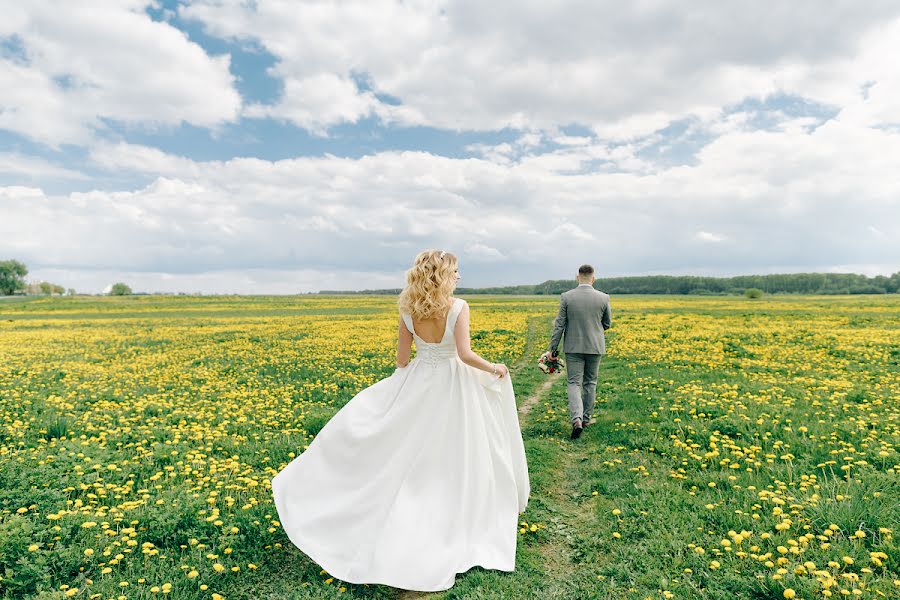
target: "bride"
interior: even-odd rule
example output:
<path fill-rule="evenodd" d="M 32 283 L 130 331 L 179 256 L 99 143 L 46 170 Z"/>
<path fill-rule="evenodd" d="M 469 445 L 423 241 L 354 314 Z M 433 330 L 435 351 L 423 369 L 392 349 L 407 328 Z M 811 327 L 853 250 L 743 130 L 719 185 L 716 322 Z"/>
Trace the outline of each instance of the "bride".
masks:
<path fill-rule="evenodd" d="M 514 571 L 518 517 L 527 507 L 530 485 L 513 389 L 506 365 L 489 363 L 470 349 L 469 306 L 464 300 L 451 296 L 458 280 L 457 257 L 447 251 L 427 250 L 417 255 L 399 299 L 397 367 L 392 375 L 362 390 L 332 417 L 306 449 L 272 479 L 271 486 L 280 522 L 291 542 L 331 575 L 345 582 L 379 584 L 415 591 L 440 591 L 453 587 L 456 575 L 476 566 L 505 571 Z M 416 357 L 410 360 L 412 342 L 416 342 Z"/>

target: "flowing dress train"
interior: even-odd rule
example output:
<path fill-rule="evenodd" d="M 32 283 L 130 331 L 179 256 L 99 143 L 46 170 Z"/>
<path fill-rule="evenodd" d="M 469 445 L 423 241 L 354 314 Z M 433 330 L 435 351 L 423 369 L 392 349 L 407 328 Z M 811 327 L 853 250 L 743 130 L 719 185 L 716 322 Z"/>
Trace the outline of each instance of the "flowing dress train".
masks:
<path fill-rule="evenodd" d="M 453 331 L 464 300 L 454 299 L 441 342 L 427 343 L 415 333 L 410 315 L 402 316 L 416 343 L 417 355 L 408 365 L 356 394 L 321 430 L 307 448 L 272 479 L 271 486 L 280 522 L 292 543 L 333 576 L 346 582 L 380 584 L 416 591 L 440 591 L 453 587 L 456 575 L 475 566 L 506 571 L 514 571 L 519 514 L 526 509 L 531 487 L 510 375 L 500 378 L 465 364 L 458 358 Z"/>

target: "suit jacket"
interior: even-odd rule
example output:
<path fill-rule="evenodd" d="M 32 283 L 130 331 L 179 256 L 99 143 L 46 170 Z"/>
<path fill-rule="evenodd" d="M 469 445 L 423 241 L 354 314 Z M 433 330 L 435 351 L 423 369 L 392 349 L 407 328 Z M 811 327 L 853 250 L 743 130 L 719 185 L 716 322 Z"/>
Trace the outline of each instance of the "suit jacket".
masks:
<path fill-rule="evenodd" d="M 555 320 L 549 350 L 555 352 L 564 333 L 563 349 L 565 353 L 606 354 L 604 331 L 611 326 L 609 295 L 595 289 L 589 284 L 580 284 L 579 286 L 561 294 L 559 311 Z"/>

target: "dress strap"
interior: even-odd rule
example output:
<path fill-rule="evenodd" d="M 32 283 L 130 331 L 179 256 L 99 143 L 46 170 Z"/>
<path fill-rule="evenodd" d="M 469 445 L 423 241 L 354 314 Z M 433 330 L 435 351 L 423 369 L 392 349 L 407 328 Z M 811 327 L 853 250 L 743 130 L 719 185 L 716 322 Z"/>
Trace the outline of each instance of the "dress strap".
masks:
<path fill-rule="evenodd" d="M 456 298 L 453 305 L 450 310 L 447 320 L 447 328 L 450 332 L 454 331 L 456 322 L 459 315 L 462 309 L 466 302 L 460 298 Z"/>
<path fill-rule="evenodd" d="M 403 321 L 406 327 L 411 334 L 415 335 L 411 315 L 402 311 L 401 316 Z"/>

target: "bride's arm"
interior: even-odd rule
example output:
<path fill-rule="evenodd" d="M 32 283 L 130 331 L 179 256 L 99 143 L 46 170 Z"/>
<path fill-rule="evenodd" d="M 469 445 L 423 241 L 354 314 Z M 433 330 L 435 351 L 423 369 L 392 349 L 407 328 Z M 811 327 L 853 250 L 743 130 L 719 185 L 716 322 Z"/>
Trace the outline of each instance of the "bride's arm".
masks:
<path fill-rule="evenodd" d="M 414 338 L 407 328 L 401 315 L 399 320 L 398 329 L 398 339 L 396 364 L 397 368 L 402 368 L 407 366 L 409 362 L 411 353 L 411 345 Z"/>
<path fill-rule="evenodd" d="M 461 361 L 470 366 L 498 375 L 503 376 L 507 371 L 505 365 L 499 364 L 496 365 L 487 361 L 474 352 L 471 348 L 469 321 L 469 307 L 467 303 L 463 305 L 457 320 L 454 332 L 457 352 Z"/>

